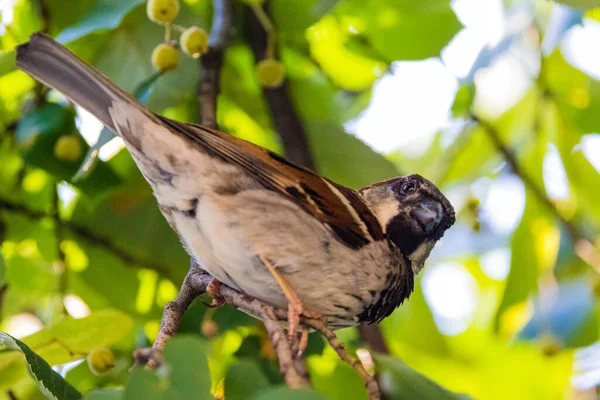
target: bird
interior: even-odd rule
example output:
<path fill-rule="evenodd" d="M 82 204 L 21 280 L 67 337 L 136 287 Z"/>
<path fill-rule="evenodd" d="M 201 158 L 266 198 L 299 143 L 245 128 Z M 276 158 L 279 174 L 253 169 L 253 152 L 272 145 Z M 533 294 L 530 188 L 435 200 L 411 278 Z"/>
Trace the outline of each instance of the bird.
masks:
<path fill-rule="evenodd" d="M 434 246 L 455 222 L 455 212 L 450 202 L 433 183 L 417 174 L 397 177 L 356 190 L 338 184 L 269 150 L 206 126 L 176 121 L 151 112 L 99 71 L 44 34 L 36 33 L 27 42 L 17 46 L 16 65 L 36 80 L 60 92 L 74 103 L 87 110 L 121 138 L 153 192 L 163 216 L 179 237 L 187 253 L 218 282 L 272 306 L 288 310 L 290 321 L 306 310 L 322 316 L 332 329 L 375 323 L 390 315 L 414 291 L 415 277 L 420 271 Z"/>

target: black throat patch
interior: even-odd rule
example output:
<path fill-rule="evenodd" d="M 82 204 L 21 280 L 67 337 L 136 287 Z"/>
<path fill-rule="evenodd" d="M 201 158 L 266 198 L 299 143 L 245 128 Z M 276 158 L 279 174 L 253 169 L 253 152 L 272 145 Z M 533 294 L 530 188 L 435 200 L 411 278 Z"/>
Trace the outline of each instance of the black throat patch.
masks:
<path fill-rule="evenodd" d="M 398 251 L 399 261 L 399 268 L 390 271 L 386 277 L 386 282 L 384 288 L 378 293 L 378 297 L 374 297 L 374 302 L 366 306 L 362 312 L 357 315 L 358 322 L 370 324 L 380 321 L 388 316 L 410 296 L 414 290 L 414 273 L 412 269 L 411 261 L 403 254 Z"/>

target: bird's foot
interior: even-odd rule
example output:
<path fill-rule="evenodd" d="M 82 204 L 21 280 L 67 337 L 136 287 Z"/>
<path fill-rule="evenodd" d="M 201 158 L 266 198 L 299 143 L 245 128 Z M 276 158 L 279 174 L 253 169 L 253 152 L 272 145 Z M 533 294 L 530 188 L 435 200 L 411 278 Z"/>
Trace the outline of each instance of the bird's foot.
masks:
<path fill-rule="evenodd" d="M 221 295 L 220 291 L 222 283 L 214 277 L 207 287 L 206 292 L 213 298 L 210 307 L 220 307 L 226 303 L 225 299 Z"/>

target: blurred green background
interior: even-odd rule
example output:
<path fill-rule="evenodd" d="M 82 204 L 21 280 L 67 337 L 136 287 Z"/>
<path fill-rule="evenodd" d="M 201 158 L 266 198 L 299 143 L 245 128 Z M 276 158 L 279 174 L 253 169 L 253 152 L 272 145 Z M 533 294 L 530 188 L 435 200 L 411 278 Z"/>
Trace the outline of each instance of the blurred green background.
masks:
<path fill-rule="evenodd" d="M 332 180 L 356 188 L 401 174 L 420 173 L 436 183 L 454 204 L 459 220 L 433 252 L 410 300 L 379 325 L 390 355 L 371 354 L 355 329 L 341 330 L 339 336 L 378 377 L 388 399 L 417 399 L 596 399 L 600 375 L 599 317 L 600 255 L 597 250 L 600 221 L 600 1 L 570 0 L 559 3 L 543 0 L 268 0 L 268 9 L 277 30 L 277 50 L 286 70 L 289 97 L 305 129 L 318 170 Z M 164 28 L 147 20 L 144 0 L 0 0 L 0 331 L 0 359 L 0 399 L 60 398 L 123 399 L 193 398 L 260 399 L 365 399 L 366 393 L 360 377 L 312 333 L 307 358 L 315 390 L 291 394 L 282 388 L 273 351 L 259 322 L 228 307 L 209 312 L 197 301 L 183 319 L 182 336 L 167 349 L 167 368 L 154 373 L 132 368 L 132 350 L 150 345 L 157 333 L 163 306 L 174 297 L 190 262 L 159 212 L 149 189 L 126 150 L 91 117 L 14 68 L 14 48 L 36 31 L 44 30 L 140 98 L 154 111 L 182 121 L 198 121 L 196 86 L 201 71 L 197 60 L 182 56 L 179 68 L 157 77 L 150 63 L 151 50 L 163 40 Z M 241 0 L 232 0 L 234 28 L 224 59 L 217 115 L 220 129 L 283 154 L 284 149 L 255 73 L 255 62 L 247 37 L 250 9 Z M 209 0 L 183 0 L 176 24 L 210 29 L 213 9 Z M 107 347 L 115 354 L 115 367 L 103 376 L 94 375 L 84 359 L 94 349 Z M 76 151 L 59 157 L 56 143 L 66 136 Z"/>

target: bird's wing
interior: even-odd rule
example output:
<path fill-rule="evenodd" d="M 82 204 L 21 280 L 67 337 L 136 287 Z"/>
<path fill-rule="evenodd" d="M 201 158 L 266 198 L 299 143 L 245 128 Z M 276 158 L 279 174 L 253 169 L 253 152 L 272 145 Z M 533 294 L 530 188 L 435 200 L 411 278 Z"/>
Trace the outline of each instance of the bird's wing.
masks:
<path fill-rule="evenodd" d="M 272 190 L 289 199 L 326 225 L 350 248 L 357 249 L 373 241 L 382 240 L 385 236 L 380 224 L 372 212 L 364 203 L 356 191 L 334 183 L 308 169 L 294 164 L 273 152 L 230 135 L 198 125 L 182 123 L 158 116 L 172 130 L 182 135 L 190 141 L 198 144 L 202 150 L 219 159 L 237 166 L 245 171 L 267 189 Z"/>

